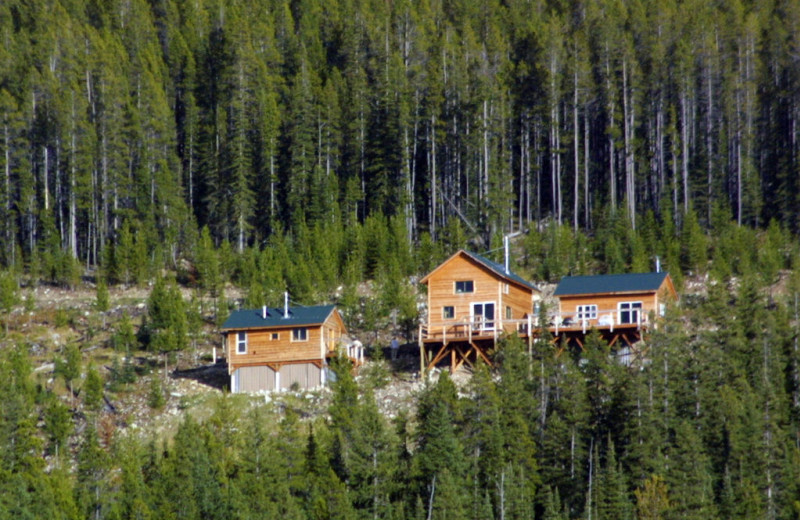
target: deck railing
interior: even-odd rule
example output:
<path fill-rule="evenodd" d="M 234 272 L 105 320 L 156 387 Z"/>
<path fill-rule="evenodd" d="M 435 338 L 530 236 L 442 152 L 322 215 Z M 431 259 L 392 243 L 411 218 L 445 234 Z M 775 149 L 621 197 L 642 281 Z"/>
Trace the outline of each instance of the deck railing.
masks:
<path fill-rule="evenodd" d="M 454 340 L 492 337 L 496 339 L 499 334 L 516 332 L 520 334 L 527 334 L 531 331 L 540 330 L 543 326 L 556 335 L 563 331 L 580 331 L 584 334 L 592 329 L 607 329 L 613 332 L 615 327 L 635 325 L 638 329 L 649 324 L 649 315 L 654 309 L 644 308 L 621 311 L 615 309 L 597 310 L 591 317 L 579 316 L 577 312 L 547 313 L 547 323 L 540 325 L 540 317 L 531 315 L 523 319 L 501 319 L 487 320 L 480 317 L 476 319 L 465 318 L 444 322 L 431 326 L 422 323 L 419 328 L 419 339 L 424 340 L 437 340 L 446 343 Z M 633 320 L 622 323 L 619 316 L 624 313 Z"/>

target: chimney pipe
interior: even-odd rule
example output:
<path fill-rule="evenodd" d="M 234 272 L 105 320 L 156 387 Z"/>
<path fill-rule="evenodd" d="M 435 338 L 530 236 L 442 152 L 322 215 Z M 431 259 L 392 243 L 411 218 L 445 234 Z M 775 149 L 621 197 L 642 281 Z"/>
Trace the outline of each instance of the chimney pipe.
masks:
<path fill-rule="evenodd" d="M 288 319 L 289 315 L 289 306 L 288 295 L 288 291 L 286 291 L 284 295 L 285 296 L 284 303 L 284 319 Z"/>
<path fill-rule="evenodd" d="M 656 256 L 656 272 L 659 273 L 661 272 L 661 268 L 660 257 L 658 256 Z"/>
<path fill-rule="evenodd" d="M 503 238 L 504 252 L 504 264 L 505 274 L 509 274 L 509 236 L 505 235 Z"/>
<path fill-rule="evenodd" d="M 262 307 L 262 319 L 264 319 L 264 321 L 267 317 L 267 306 L 265 305 L 263 306 Z"/>

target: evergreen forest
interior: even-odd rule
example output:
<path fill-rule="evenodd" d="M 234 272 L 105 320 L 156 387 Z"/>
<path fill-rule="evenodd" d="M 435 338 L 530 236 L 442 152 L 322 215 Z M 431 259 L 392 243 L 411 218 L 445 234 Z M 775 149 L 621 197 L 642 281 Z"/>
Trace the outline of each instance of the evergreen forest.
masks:
<path fill-rule="evenodd" d="M 0 9 L 0 519 L 283 519 L 800 520 L 800 2 L 790 0 L 571 0 L 401 0 L 370 2 L 338 0 L 2 0 Z M 381 413 L 377 396 L 398 374 L 397 365 L 380 359 L 381 338 L 391 329 L 411 341 L 424 312 L 418 279 L 461 247 L 500 261 L 503 235 L 514 234 L 512 269 L 536 283 L 556 283 L 563 275 L 652 271 L 657 261 L 670 273 L 682 298 L 660 327 L 647 333 L 639 362 L 627 365 L 594 333 L 580 350 L 541 338 L 530 348 L 516 337 L 503 338 L 491 367 L 479 365 L 462 384 L 445 372 L 420 379 L 408 408 L 393 416 Z M 218 392 L 200 405 L 181 400 L 179 427 L 168 436 L 135 429 L 113 406 L 141 391 L 154 416 L 175 400 L 167 372 L 219 344 L 218 327 L 233 307 L 280 306 L 286 290 L 295 304 L 335 303 L 374 356 L 371 367 L 356 377 L 346 359 L 332 361 L 335 374 L 322 413 L 311 413 L 301 393 L 276 402 Z M 39 305 L 44 293 L 91 290 L 91 310 Z"/>

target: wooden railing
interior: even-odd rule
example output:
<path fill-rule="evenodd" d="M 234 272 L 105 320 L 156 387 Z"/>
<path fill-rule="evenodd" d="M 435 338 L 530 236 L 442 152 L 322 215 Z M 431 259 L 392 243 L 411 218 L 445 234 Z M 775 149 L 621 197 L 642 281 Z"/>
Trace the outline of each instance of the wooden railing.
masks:
<path fill-rule="evenodd" d="M 469 317 L 442 323 L 432 327 L 427 324 L 421 324 L 419 328 L 419 340 L 436 340 L 444 343 L 455 340 L 492 336 L 496 338 L 499 334 L 516 332 L 523 335 L 541 329 L 542 325 L 538 316 L 530 316 L 523 319 L 470 320 Z M 548 313 L 547 322 L 544 326 L 557 336 L 563 330 L 572 331 L 581 330 L 584 334 L 593 328 L 600 329 L 609 329 L 612 333 L 614 328 L 622 326 L 628 327 L 635 325 L 638 329 L 649 324 L 649 314 L 655 309 L 645 308 L 626 311 L 629 317 L 635 313 L 635 321 L 623 323 L 619 321 L 621 312 L 617 309 L 598 310 L 592 318 L 583 317 L 579 319 L 576 312 Z"/>

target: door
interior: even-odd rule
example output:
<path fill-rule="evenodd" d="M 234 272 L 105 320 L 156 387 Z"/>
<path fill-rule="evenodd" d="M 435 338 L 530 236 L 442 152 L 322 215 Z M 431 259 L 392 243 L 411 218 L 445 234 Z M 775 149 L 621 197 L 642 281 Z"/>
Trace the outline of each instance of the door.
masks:
<path fill-rule="evenodd" d="M 495 320 L 495 302 L 486 302 L 484 303 L 472 303 L 472 320 L 476 330 L 494 330 L 495 326 L 494 320 Z"/>
<path fill-rule="evenodd" d="M 636 324 L 640 323 L 640 315 L 642 308 L 642 302 L 620 302 L 618 306 L 619 314 L 619 324 Z"/>

